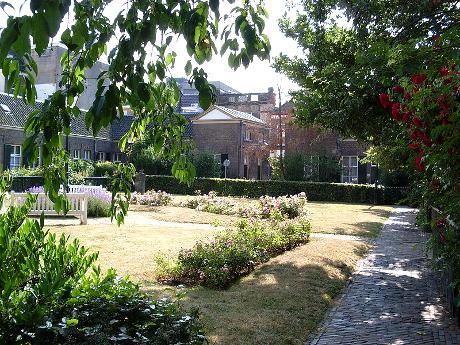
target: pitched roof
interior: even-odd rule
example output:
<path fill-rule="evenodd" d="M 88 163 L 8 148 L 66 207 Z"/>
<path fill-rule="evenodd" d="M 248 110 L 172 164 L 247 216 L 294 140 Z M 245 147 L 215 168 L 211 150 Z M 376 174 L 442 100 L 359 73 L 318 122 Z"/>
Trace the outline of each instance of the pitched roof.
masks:
<path fill-rule="evenodd" d="M 204 116 L 213 110 L 218 110 L 227 115 L 235 119 L 252 122 L 260 124 L 264 124 L 266 123 L 262 120 L 248 113 L 224 107 L 223 106 L 213 105 L 206 111 L 198 116 L 195 117 L 194 120 L 197 120 Z"/>
<path fill-rule="evenodd" d="M 25 103 L 22 98 L 17 98 L 10 95 L 4 93 L 0 93 L 0 125 L 10 127 L 24 128 L 28 117 L 31 113 L 42 106 L 42 102 L 37 102 L 37 107 L 34 107 Z M 4 109 L 9 109 L 9 112 Z M 5 105 L 6 107 L 2 106 Z"/>
<path fill-rule="evenodd" d="M 37 101 L 34 106 L 25 103 L 23 99 L 9 94 L 0 93 L 0 126 L 18 128 L 24 128 L 27 120 L 29 116 L 33 111 L 41 109 L 43 102 Z M 92 132 L 86 128 L 84 117 L 85 112 L 82 112 L 81 116 L 72 119 L 71 124 L 71 134 L 80 136 L 93 137 Z M 110 129 L 104 128 L 98 132 L 97 137 L 106 139 L 110 139 Z"/>
<path fill-rule="evenodd" d="M 120 140 L 125 133 L 129 130 L 131 126 L 134 121 L 134 116 L 130 115 L 126 115 L 121 118 L 114 121 L 111 125 L 111 139 L 116 141 Z"/>

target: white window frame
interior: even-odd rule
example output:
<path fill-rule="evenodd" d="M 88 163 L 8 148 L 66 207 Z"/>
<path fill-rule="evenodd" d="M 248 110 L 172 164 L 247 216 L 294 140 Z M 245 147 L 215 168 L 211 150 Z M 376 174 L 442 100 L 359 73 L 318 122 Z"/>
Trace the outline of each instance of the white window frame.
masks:
<path fill-rule="evenodd" d="M 83 159 L 86 160 L 91 160 L 91 150 L 84 150 L 83 153 Z"/>
<path fill-rule="evenodd" d="M 102 151 L 99 151 L 98 154 L 98 161 L 100 162 L 104 162 L 106 159 L 106 152 Z"/>
<path fill-rule="evenodd" d="M 341 161 L 342 168 L 341 181 L 343 183 L 351 183 L 353 184 L 358 183 L 358 177 L 359 171 L 358 173 L 359 167 L 359 160 L 358 156 L 342 156 Z M 353 172 L 356 171 L 356 173 Z"/>
<path fill-rule="evenodd" d="M 73 152 L 73 160 L 77 160 L 81 159 L 81 151 L 78 149 L 74 149 Z"/>
<path fill-rule="evenodd" d="M 22 160 L 22 149 L 21 145 L 11 145 L 12 149 L 10 156 L 10 161 L 9 166 L 10 170 L 20 168 Z"/>
<path fill-rule="evenodd" d="M 121 153 L 113 153 L 113 162 L 116 163 L 121 163 Z"/>
<path fill-rule="evenodd" d="M 251 131 L 248 129 L 246 129 L 245 132 L 244 140 L 247 141 L 251 141 Z"/>

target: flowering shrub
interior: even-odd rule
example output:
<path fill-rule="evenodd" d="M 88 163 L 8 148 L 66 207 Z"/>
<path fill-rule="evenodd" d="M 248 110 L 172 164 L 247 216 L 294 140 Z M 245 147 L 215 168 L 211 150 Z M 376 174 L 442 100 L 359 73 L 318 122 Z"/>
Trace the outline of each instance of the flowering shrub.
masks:
<path fill-rule="evenodd" d="M 308 242 L 310 231 L 310 224 L 305 218 L 284 221 L 242 220 L 235 230 L 228 230 L 221 233 L 208 242 L 197 242 L 191 250 L 182 250 L 179 254 L 176 261 L 168 265 L 165 259 L 161 257 L 157 259 L 157 264 L 161 264 L 161 272 L 157 272 L 159 280 L 173 281 L 177 283 L 198 284 L 214 288 L 225 288 L 241 276 L 247 274 L 253 270 L 255 266 L 266 261 L 270 258 L 295 247 Z"/>
<path fill-rule="evenodd" d="M 273 217 L 283 219 L 293 219 L 306 214 L 306 198 L 305 193 L 301 193 L 291 196 L 274 197 L 264 196 L 260 198 L 256 206 L 251 205 L 243 206 L 236 202 L 232 199 L 227 197 L 217 197 L 216 192 L 210 192 L 206 195 L 190 198 L 180 204 L 180 206 L 195 209 L 201 211 L 219 214 L 232 215 L 237 215 L 246 218 L 255 217 L 267 219 Z"/>
<path fill-rule="evenodd" d="M 180 202 L 179 206 L 191 208 L 200 211 L 218 214 L 233 215 L 237 214 L 238 204 L 231 200 L 230 198 L 218 197 L 216 193 L 211 191 L 208 194 L 195 197 L 189 198 L 184 202 Z"/>
<path fill-rule="evenodd" d="M 399 85 L 394 86 L 388 94 L 381 94 L 380 99 L 382 106 L 390 111 L 392 118 L 400 124 L 403 131 L 407 134 L 408 148 L 414 155 L 414 162 L 422 181 L 419 185 L 423 190 L 422 194 L 424 203 L 428 205 L 433 205 L 441 210 L 441 215 L 433 221 L 432 227 L 435 232 L 433 238 L 437 247 L 438 262 L 445 268 L 454 272 L 454 285 L 460 286 L 460 231 L 455 224 L 460 224 L 460 94 L 460 73 L 455 65 L 452 64 L 438 69 L 428 69 L 422 74 L 416 74 L 409 78 L 402 79 Z M 447 221 L 448 216 L 452 222 Z"/>
<path fill-rule="evenodd" d="M 134 192 L 131 197 L 131 204 L 143 205 L 156 206 L 165 206 L 170 204 L 172 200 L 171 195 L 165 192 L 159 191 L 150 190 L 143 194 Z"/>
<path fill-rule="evenodd" d="M 267 196 L 264 196 L 259 199 L 260 215 L 264 218 L 269 218 L 273 213 L 278 213 L 285 219 L 293 219 L 300 216 L 304 215 L 305 211 L 306 202 L 306 198 L 305 193 L 301 193 L 296 195 L 290 196 L 284 196 L 275 198 Z"/>

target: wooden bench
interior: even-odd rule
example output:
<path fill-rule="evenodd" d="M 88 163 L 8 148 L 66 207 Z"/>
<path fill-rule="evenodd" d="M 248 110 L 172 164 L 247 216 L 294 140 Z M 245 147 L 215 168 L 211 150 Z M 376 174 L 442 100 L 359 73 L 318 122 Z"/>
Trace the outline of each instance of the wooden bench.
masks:
<path fill-rule="evenodd" d="M 106 189 L 101 185 L 96 186 L 84 185 L 68 185 L 68 192 L 71 193 L 81 193 L 99 191 L 106 191 Z M 63 190 L 63 188 L 61 185 L 61 190 Z"/>
<path fill-rule="evenodd" d="M 86 193 L 68 193 L 66 195 L 69 202 L 69 210 L 67 215 L 75 216 L 80 219 L 80 224 L 85 225 L 87 224 L 87 211 L 88 199 Z M 32 205 L 29 215 L 41 215 L 42 211 L 46 215 L 59 215 L 54 209 L 54 205 L 52 201 L 43 193 L 38 193 L 36 203 Z M 27 193 L 16 193 L 12 192 L 11 195 L 11 205 L 21 205 L 25 203 L 27 197 Z"/>

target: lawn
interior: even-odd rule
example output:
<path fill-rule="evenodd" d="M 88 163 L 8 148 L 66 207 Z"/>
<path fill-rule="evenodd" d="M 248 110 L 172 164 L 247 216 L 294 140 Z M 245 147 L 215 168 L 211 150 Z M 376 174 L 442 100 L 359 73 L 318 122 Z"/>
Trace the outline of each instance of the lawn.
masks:
<path fill-rule="evenodd" d="M 369 237 L 375 237 L 378 233 L 384 221 L 388 218 L 394 207 L 390 206 L 355 204 L 334 203 L 318 202 L 308 202 L 307 207 L 312 225 L 312 232 L 362 236 Z M 200 223 L 228 226 L 234 224 L 238 217 L 225 215 L 221 215 L 189 209 L 184 207 L 180 209 L 182 217 L 177 217 L 178 207 L 170 206 L 154 207 L 131 205 L 130 207 L 134 210 L 148 212 L 149 217 L 162 221 Z M 233 198 L 242 204 L 251 203 L 257 203 L 256 199 Z M 181 201 L 183 201 L 188 197 L 182 196 L 173 196 L 173 202 L 177 204 Z"/>
<path fill-rule="evenodd" d="M 306 339 L 316 328 L 343 289 L 355 266 L 358 259 L 365 253 L 369 246 L 361 242 L 326 239 L 312 239 L 311 243 L 297 248 L 271 260 L 227 290 L 217 291 L 204 288 L 189 289 L 183 302 L 185 308 L 199 308 L 201 317 L 211 344 L 226 345 L 231 344 L 248 345 L 271 344 L 304 344 Z M 162 288 L 157 286 L 146 286 L 146 291 L 150 291 L 156 296 L 162 296 Z"/>
<path fill-rule="evenodd" d="M 182 248 L 189 248 L 198 240 L 212 236 L 217 230 L 199 228 L 195 229 L 158 225 L 138 225 L 128 224 L 120 226 L 105 224 L 74 226 L 50 226 L 51 231 L 59 234 L 63 232 L 73 238 L 78 238 L 83 245 L 93 251 L 99 251 L 98 264 L 105 270 L 113 266 L 120 275 L 129 275 L 135 282 L 148 283 L 154 281 L 154 256 L 160 253 L 174 255 Z"/>
<path fill-rule="evenodd" d="M 182 301 L 185 308 L 199 308 L 211 344 L 302 344 L 323 318 L 340 293 L 358 261 L 371 245 L 362 241 L 347 241 L 339 239 L 312 238 L 311 242 L 272 259 L 259 267 L 251 274 L 243 278 L 227 290 L 219 291 L 202 288 L 186 288 L 186 297 Z M 220 230 L 206 224 L 230 224 L 237 217 L 224 216 L 178 207 L 137 207 L 128 215 L 127 224 L 119 228 L 115 225 L 92 220 L 93 225 L 81 226 L 52 226 L 51 231 L 79 238 L 83 244 L 100 253 L 98 262 L 103 268 L 114 267 L 122 275 L 129 275 L 133 280 L 142 284 L 142 289 L 156 297 L 171 293 L 171 288 L 155 282 L 154 256 L 159 253 L 175 254 L 182 248 L 191 248 L 197 240 L 208 238 Z M 393 208 L 385 206 L 315 203 L 311 201 L 308 205 L 313 231 L 317 232 L 366 236 L 375 236 Z M 249 199 L 242 202 L 254 202 Z"/>

